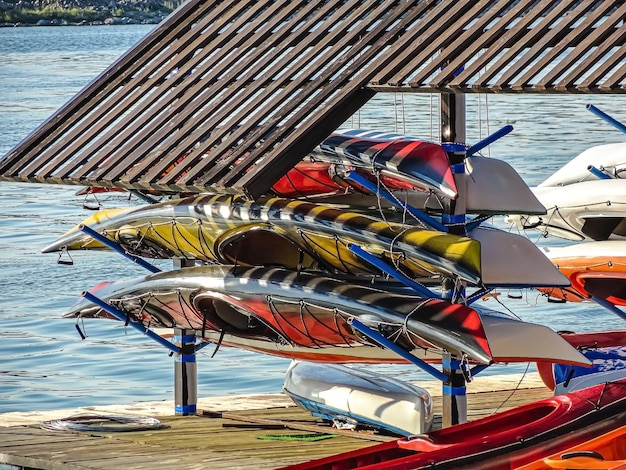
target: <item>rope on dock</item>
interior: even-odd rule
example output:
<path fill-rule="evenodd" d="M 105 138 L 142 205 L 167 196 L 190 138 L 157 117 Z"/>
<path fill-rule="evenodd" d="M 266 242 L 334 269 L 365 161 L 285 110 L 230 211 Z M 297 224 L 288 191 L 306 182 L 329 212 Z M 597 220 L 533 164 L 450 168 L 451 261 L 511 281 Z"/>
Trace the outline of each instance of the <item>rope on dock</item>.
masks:
<path fill-rule="evenodd" d="M 152 430 L 167 427 L 155 418 L 125 415 L 97 415 L 83 414 L 65 418 L 45 421 L 40 424 L 40 428 L 52 431 L 69 431 L 92 432 L 123 432 Z"/>

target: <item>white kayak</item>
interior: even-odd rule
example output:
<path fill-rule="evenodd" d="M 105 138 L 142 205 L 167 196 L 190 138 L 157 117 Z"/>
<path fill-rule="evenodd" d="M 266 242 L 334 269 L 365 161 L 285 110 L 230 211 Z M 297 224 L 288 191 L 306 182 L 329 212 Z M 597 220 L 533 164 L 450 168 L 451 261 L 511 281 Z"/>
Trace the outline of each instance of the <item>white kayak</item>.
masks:
<path fill-rule="evenodd" d="M 318 417 L 330 421 L 337 420 L 343 422 L 352 420 L 362 426 L 377 428 L 405 436 L 424 433 L 430 429 L 433 417 L 433 406 L 430 394 L 420 387 L 376 373 L 334 364 L 324 364 L 294 361 L 288 369 L 283 388 L 295 403 Z"/>
<path fill-rule="evenodd" d="M 626 176 L 623 172 L 626 170 L 626 143 L 611 143 L 592 147 L 581 153 L 566 164 L 541 183 L 538 187 L 561 186 L 579 182 L 596 180 L 599 178 L 592 174 L 588 167 L 592 166 L 607 173 L 609 175 L 615 178 L 622 178 Z"/>
<path fill-rule="evenodd" d="M 524 229 L 535 229 L 546 235 L 551 235 L 570 240 L 579 241 L 586 239 L 601 240 L 622 238 L 626 236 L 626 180 L 617 179 L 587 181 L 560 186 L 544 186 L 533 188 L 534 193 L 547 209 L 547 214 L 542 216 L 530 215 L 510 215 L 505 219 L 511 224 Z"/>

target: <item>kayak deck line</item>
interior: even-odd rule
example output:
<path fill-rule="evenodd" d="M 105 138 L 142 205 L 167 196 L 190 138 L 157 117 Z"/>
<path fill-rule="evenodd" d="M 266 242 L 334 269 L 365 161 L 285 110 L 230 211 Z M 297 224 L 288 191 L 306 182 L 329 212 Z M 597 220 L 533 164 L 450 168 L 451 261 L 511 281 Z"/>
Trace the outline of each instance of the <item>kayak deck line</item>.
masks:
<path fill-rule="evenodd" d="M 198 400 L 198 414 L 191 416 L 174 416 L 173 401 L 146 402 L 124 406 L 92 406 L 69 410 L 0 414 L 0 463 L 30 468 L 65 470 L 91 469 L 96 470 L 119 469 L 121 461 L 127 470 L 161 468 L 165 465 L 181 470 L 197 468 L 201 464 L 210 464 L 213 470 L 241 468 L 271 469 L 373 445 L 390 437 L 361 431 L 358 436 L 317 424 L 319 420 L 294 405 L 284 393 L 203 398 Z M 529 373 L 522 380 L 520 375 L 505 375 L 478 377 L 468 387 L 468 417 L 474 419 L 491 414 L 504 402 L 501 410 L 550 396 L 552 392 L 541 384 L 537 373 Z M 157 430 L 109 433 L 105 432 L 78 433 L 70 431 L 52 432 L 38 428 L 42 421 L 67 417 L 77 413 L 104 414 L 119 413 L 154 416 L 167 427 Z M 434 394 L 435 427 L 441 427 L 441 385 L 436 379 L 419 383 Z M 319 434 L 336 435 L 319 443 L 309 437 Z M 279 438 L 289 436 L 288 441 Z"/>

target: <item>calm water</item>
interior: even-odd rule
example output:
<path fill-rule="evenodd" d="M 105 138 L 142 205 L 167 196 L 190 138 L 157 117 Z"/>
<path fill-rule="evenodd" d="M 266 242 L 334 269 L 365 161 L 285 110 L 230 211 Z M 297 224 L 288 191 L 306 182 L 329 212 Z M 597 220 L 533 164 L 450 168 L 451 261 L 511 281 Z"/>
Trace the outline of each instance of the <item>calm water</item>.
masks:
<path fill-rule="evenodd" d="M 94 404 L 112 404 L 151 400 L 173 400 L 173 361 L 165 350 L 131 329 L 127 330 L 115 322 L 91 321 L 84 325 L 88 338 L 82 342 L 75 329 L 75 322 L 60 317 L 82 292 L 100 281 L 146 273 L 115 254 L 77 253 L 72 266 L 57 265 L 57 255 L 41 255 L 39 250 L 92 212 L 83 208 L 83 199 L 73 195 L 77 188 L 0 182 L 0 412 L 63 408 Z M 151 26 L 0 28 L 0 156 L 4 154 L 149 31 Z M 515 132 L 492 145 L 488 154 L 509 161 L 531 185 L 538 183 L 567 161 L 590 146 L 626 140 L 623 135 L 584 109 L 588 101 L 625 122 L 626 96 L 467 96 L 468 143 L 472 143 L 506 124 L 513 124 Z M 279 391 L 289 361 L 225 348 L 211 359 L 212 347 L 207 347 L 198 358 L 199 392 L 201 396 Z M 623 321 L 596 305 L 549 305 L 534 292 L 524 292 L 521 301 L 502 294 L 503 307 L 490 300 L 486 305 L 498 309 L 508 308 L 524 319 L 562 329 L 585 331 L 623 327 Z M 438 117 L 430 118 L 433 105 L 429 96 L 386 95 L 373 99 L 349 125 L 397 131 L 429 139 Z M 120 196 L 99 199 L 104 207 L 139 203 Z M 425 376 L 408 368 L 379 368 L 412 379 Z M 525 365 L 492 367 L 487 373 L 510 373 L 524 371 Z M 539 243 L 560 243 L 556 238 Z"/>

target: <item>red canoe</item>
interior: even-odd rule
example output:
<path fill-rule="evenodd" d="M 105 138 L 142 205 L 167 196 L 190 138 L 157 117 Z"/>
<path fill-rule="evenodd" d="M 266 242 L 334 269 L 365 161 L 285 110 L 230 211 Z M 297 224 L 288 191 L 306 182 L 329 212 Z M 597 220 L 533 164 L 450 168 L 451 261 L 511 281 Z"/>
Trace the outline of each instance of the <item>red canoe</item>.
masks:
<path fill-rule="evenodd" d="M 598 385 L 572 393 L 540 400 L 480 419 L 438 430 L 412 438 L 406 438 L 288 467 L 280 470 L 338 470 L 358 468 L 364 470 L 408 470 L 446 468 L 514 469 L 564 450 L 611 431 L 626 424 L 626 379 Z"/>

